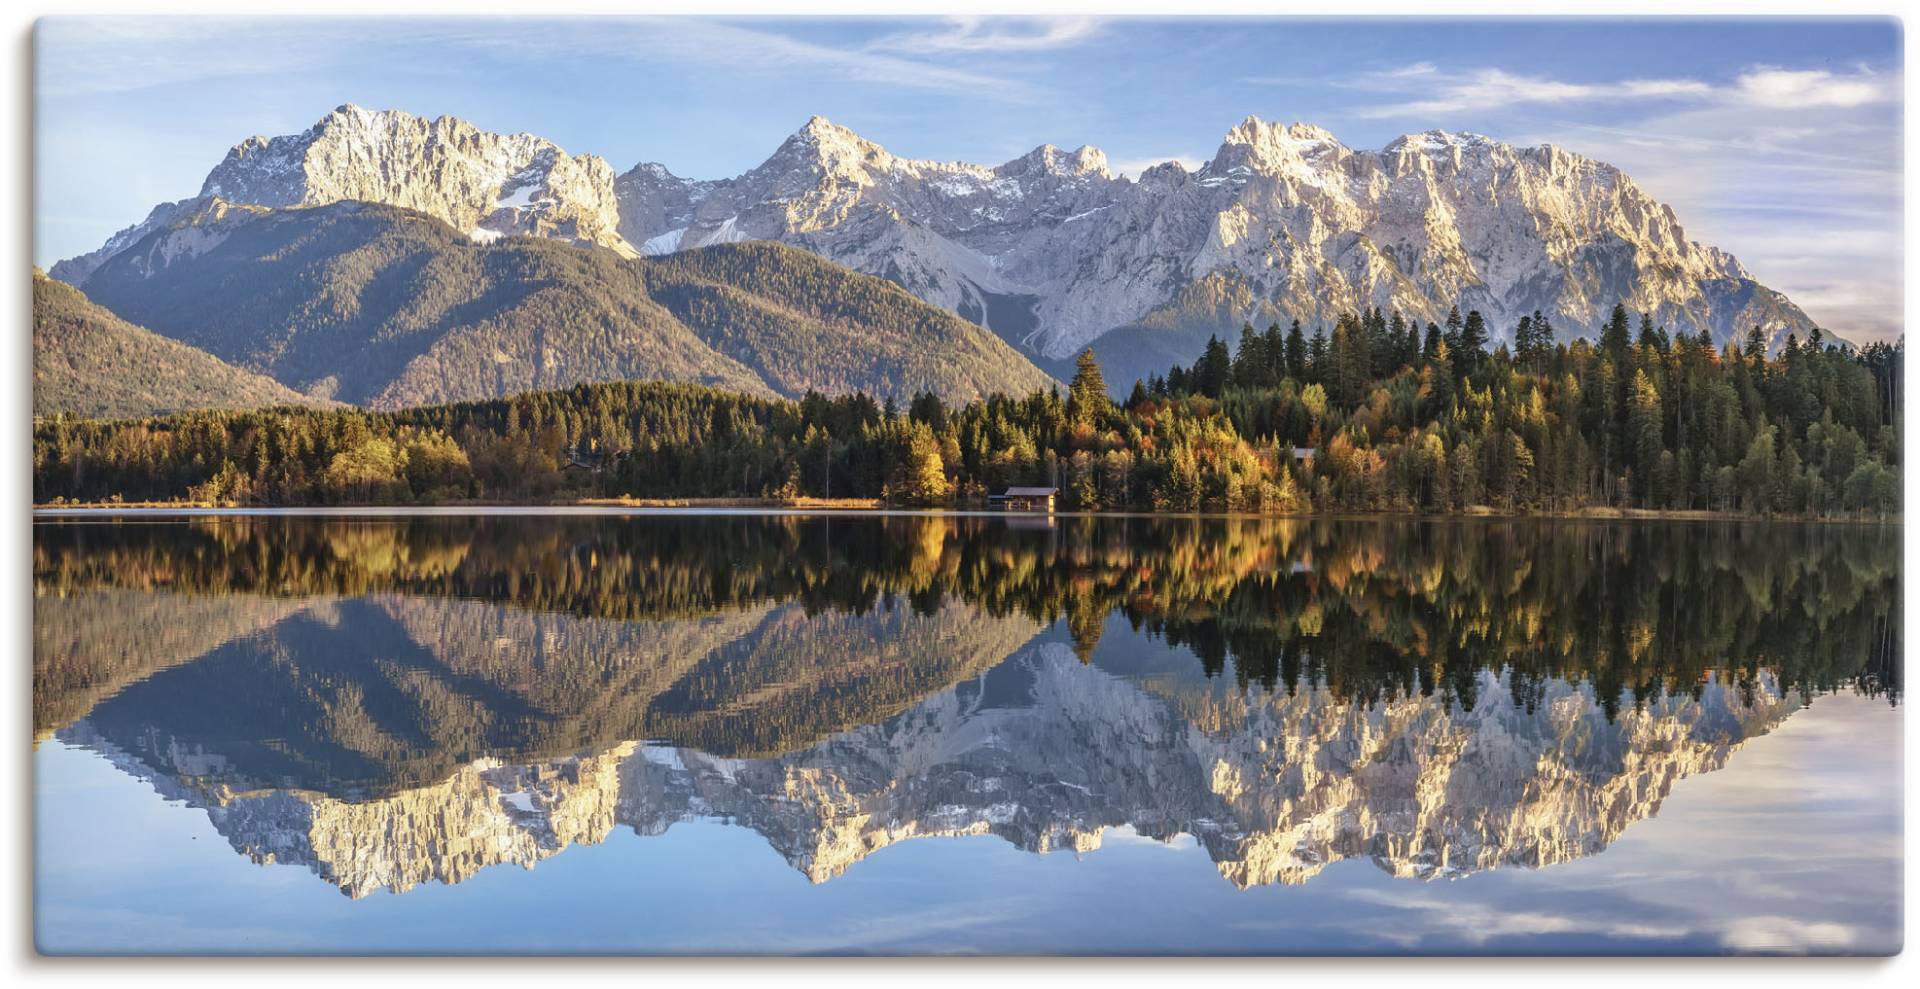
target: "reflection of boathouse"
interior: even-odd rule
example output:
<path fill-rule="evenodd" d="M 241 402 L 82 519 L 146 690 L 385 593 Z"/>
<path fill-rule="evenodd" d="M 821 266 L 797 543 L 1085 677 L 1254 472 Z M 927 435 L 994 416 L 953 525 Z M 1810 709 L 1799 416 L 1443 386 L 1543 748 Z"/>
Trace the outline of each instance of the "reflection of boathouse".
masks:
<path fill-rule="evenodd" d="M 1020 511 L 1053 511 L 1058 489 L 1053 487 L 1009 487 L 1002 495 L 989 496 L 989 501 L 1009 510 Z"/>

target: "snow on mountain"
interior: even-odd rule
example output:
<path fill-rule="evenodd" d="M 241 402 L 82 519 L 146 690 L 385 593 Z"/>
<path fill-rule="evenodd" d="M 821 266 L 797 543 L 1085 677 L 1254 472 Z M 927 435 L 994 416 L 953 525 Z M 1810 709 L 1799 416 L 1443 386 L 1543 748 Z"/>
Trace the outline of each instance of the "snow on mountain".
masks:
<path fill-rule="evenodd" d="M 550 141 L 528 134 L 501 135 L 483 131 L 460 119 L 445 116 L 431 120 L 395 110 L 374 112 L 350 104 L 341 106 L 300 134 L 269 138 L 256 135 L 236 145 L 207 176 L 197 197 L 157 207 L 146 220 L 115 235 L 98 251 L 54 265 L 51 275 L 78 285 L 103 262 L 156 230 L 214 200 L 274 208 L 322 205 L 345 200 L 368 201 L 418 210 L 443 220 L 482 242 L 505 236 L 539 236 L 607 247 L 630 257 L 638 254 L 620 235 L 613 171 L 604 160 L 591 155 L 571 156 Z"/>
<path fill-rule="evenodd" d="M 63 741 L 93 749 L 172 800 L 202 809 L 233 847 L 256 862 L 302 864 L 353 898 L 428 882 L 458 883 L 497 863 L 529 867 L 574 845 L 598 843 L 620 825 L 653 836 L 684 820 L 717 818 L 753 830 L 809 881 L 830 881 L 883 847 L 915 838 L 993 835 L 1031 852 L 1098 850 L 1109 828 L 1124 827 L 1158 841 L 1192 834 L 1225 880 L 1239 887 L 1303 883 L 1343 858 L 1365 859 L 1397 878 L 1430 881 L 1505 867 L 1538 868 L 1600 853 L 1630 825 L 1652 817 L 1679 780 L 1721 769 L 1745 741 L 1780 724 L 1800 706 L 1769 677 L 1751 694 L 1714 682 L 1700 693 L 1666 695 L 1608 717 L 1589 687 L 1554 680 L 1533 705 L 1519 702 L 1500 673 L 1481 671 L 1473 707 L 1421 694 L 1373 704 L 1338 700 L 1323 690 L 1269 692 L 1223 679 L 1169 683 L 1121 678 L 1081 663 L 1063 643 L 1037 643 L 983 676 L 927 697 L 900 714 L 774 758 L 723 758 L 694 749 L 629 742 L 523 766 L 487 758 L 459 767 L 446 781 L 362 801 L 239 778 L 219 753 L 177 746 L 135 753 L 107 739 L 85 718 L 58 732 Z"/>
<path fill-rule="evenodd" d="M 1066 356 L 1118 326 L 1252 320 L 1330 324 L 1341 311 L 1377 306 L 1436 321 L 1454 304 L 1481 310 L 1500 334 L 1535 308 L 1549 313 L 1564 332 L 1592 332 L 1617 300 L 1676 330 L 1706 328 L 1723 339 L 1759 324 L 1776 340 L 1813 325 L 1791 302 L 1762 286 L 1729 254 L 1688 239 L 1673 210 L 1648 196 L 1616 168 L 1551 146 L 1520 148 L 1477 135 L 1430 131 L 1400 137 L 1378 151 L 1353 150 L 1321 127 L 1247 119 L 1229 131 L 1212 160 L 1192 174 L 1172 162 L 1145 171 L 1136 182 L 1113 175 L 1097 148 L 1065 152 L 1047 145 L 999 167 L 909 160 L 816 116 L 757 168 L 735 179 L 698 183 L 643 164 L 620 185 L 623 233 L 657 251 L 698 246 L 724 234 L 781 239 L 886 278 L 1053 358 Z M 1231 304 L 1225 316 L 1181 311 L 1194 287 L 1211 282 Z"/>
<path fill-rule="evenodd" d="M 484 241 L 507 235 L 545 236 L 653 255 L 737 240 L 778 239 L 891 281 L 1042 355 L 1062 358 L 1091 343 L 1189 357 L 1208 333 L 1298 318 L 1311 329 L 1346 311 L 1376 306 L 1437 322 L 1452 305 L 1481 310 L 1500 339 L 1521 315 L 1542 309 L 1564 336 L 1593 332 L 1617 301 L 1677 331 L 1707 329 L 1721 340 L 1760 326 L 1774 343 L 1813 325 L 1787 298 L 1759 284 L 1731 255 L 1688 238 L 1676 215 L 1616 168 L 1551 146 L 1521 148 L 1478 135 L 1430 131 L 1398 137 L 1379 150 L 1354 150 L 1320 127 L 1247 119 L 1229 130 L 1213 158 L 1195 172 L 1171 162 L 1145 170 L 1137 180 L 1114 174 L 1099 149 L 1045 146 L 997 166 L 905 159 L 825 118 L 813 117 L 755 169 L 728 180 L 689 180 L 649 162 L 616 177 L 597 156 L 572 156 L 536 136 L 490 134 L 452 117 L 429 119 L 347 105 L 298 135 L 244 140 L 208 176 L 197 199 L 165 204 L 93 253 L 56 264 L 52 275 L 78 285 L 105 259 L 213 198 L 275 208 L 359 199 L 423 210 Z"/>

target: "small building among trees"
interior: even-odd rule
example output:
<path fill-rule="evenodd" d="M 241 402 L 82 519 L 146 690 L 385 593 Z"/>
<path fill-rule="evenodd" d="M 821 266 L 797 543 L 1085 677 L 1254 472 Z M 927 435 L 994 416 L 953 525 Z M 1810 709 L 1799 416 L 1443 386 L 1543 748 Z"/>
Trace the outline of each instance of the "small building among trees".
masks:
<path fill-rule="evenodd" d="M 1002 495 L 989 496 L 989 501 L 996 503 L 1006 509 L 1016 511 L 1043 511 L 1050 512 L 1054 510 L 1058 487 L 1009 487 Z"/>

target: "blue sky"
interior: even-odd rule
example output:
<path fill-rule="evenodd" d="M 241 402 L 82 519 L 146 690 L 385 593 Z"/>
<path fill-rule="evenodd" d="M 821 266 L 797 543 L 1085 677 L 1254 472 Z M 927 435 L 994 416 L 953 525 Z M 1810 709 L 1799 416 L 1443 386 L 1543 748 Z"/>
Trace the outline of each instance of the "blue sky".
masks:
<path fill-rule="evenodd" d="M 461 116 L 489 130 L 538 132 L 573 152 L 599 154 L 619 169 L 657 160 L 683 176 L 726 177 L 757 164 L 812 114 L 824 115 L 905 156 L 998 163 L 1042 144 L 1099 146 L 1122 171 L 1170 158 L 1205 161 L 1231 126 L 1246 116 L 1321 124 L 1353 147 L 1378 147 L 1399 134 L 1440 126 L 1527 144 L 1548 142 L 1616 164 L 1677 211 L 1690 236 L 1734 252 L 1763 282 L 1786 292 L 1822 324 L 1859 340 L 1895 335 L 1902 328 L 1902 30 L 1891 20 L 885 20 L 830 18 L 799 20 L 257 20 L 60 18 L 41 21 L 36 33 L 36 264 L 88 251 L 159 202 L 194 195 L 206 172 L 242 137 L 300 132 L 339 103 Z"/>

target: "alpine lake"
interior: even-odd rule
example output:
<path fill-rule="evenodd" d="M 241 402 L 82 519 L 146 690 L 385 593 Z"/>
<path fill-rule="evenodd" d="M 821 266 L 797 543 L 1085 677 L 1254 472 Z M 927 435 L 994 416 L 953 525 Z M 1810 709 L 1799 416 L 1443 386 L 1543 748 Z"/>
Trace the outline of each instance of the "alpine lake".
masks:
<path fill-rule="evenodd" d="M 1038 515 L 509 510 L 403 514 L 39 513 L 33 525 L 35 943 L 46 953 L 521 953 L 1886 954 L 1902 946 L 1901 551 L 1898 526 L 1761 522 L 1083 517 Z"/>

